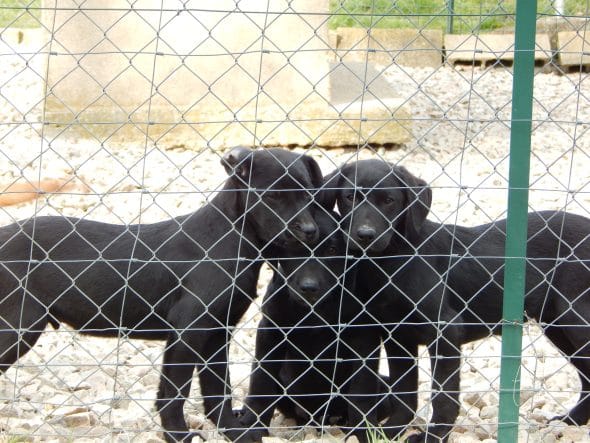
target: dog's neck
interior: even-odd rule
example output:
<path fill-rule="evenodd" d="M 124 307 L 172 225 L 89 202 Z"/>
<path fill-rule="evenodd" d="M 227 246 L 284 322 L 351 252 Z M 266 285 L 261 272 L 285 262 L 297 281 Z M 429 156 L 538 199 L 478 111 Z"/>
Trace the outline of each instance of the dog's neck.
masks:
<path fill-rule="evenodd" d="M 229 177 L 222 189 L 210 202 L 211 209 L 221 215 L 225 221 L 221 223 L 220 229 L 233 229 L 240 233 L 241 236 L 247 238 L 252 245 L 261 252 L 262 256 L 267 256 L 272 255 L 273 246 L 268 244 L 260 239 L 256 230 L 249 221 L 249 219 L 244 202 L 248 189 L 234 177 Z"/>
<path fill-rule="evenodd" d="M 396 230 L 396 231 L 392 236 L 391 240 L 388 246 L 385 251 L 386 255 L 401 256 L 412 255 L 417 253 L 417 249 L 416 249 L 421 242 L 419 239 L 413 238 L 409 238 L 405 235 Z"/>
<path fill-rule="evenodd" d="M 245 215 L 245 209 L 241 195 L 242 194 L 246 193 L 248 188 L 241 183 L 234 177 L 230 176 L 226 181 L 221 191 L 211 200 L 211 204 L 224 215 L 230 221 L 235 222 Z"/>
<path fill-rule="evenodd" d="M 239 187 L 234 184 L 231 180 L 227 180 L 222 189 L 202 207 L 194 212 L 178 217 L 177 220 L 183 227 L 183 231 L 192 238 L 204 240 L 211 237 L 216 238 L 224 238 L 229 233 L 233 231 L 245 237 L 256 246 L 258 241 L 254 234 L 253 230 L 247 222 L 244 212 L 244 208 L 239 193 L 245 191 L 236 191 Z"/>

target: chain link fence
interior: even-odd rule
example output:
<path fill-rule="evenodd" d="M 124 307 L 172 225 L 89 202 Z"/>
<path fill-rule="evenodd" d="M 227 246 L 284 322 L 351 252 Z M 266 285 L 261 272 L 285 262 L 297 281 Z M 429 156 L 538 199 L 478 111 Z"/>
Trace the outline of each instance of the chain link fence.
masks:
<path fill-rule="evenodd" d="M 402 166 L 433 189 L 428 221 L 446 225 L 456 239 L 455 226 L 475 227 L 508 217 L 508 191 L 522 188 L 509 181 L 511 138 L 518 92 L 533 86 L 531 127 L 511 149 L 530 143 L 530 180 L 525 168 L 519 178 L 528 184 L 528 213 L 557 209 L 589 218 L 589 98 L 588 1 L 538 1 L 535 27 L 521 31 L 535 42 L 533 51 L 515 47 L 516 5 L 514 1 L 269 0 L 265 1 L 101 0 L 15 0 L 0 2 L 0 313 L 1 319 L 0 438 L 9 441 L 161 441 L 165 431 L 181 431 L 183 419 L 198 439 L 222 440 L 226 425 L 248 418 L 247 397 L 252 373 L 269 374 L 257 356 L 272 364 L 274 346 L 286 345 L 296 374 L 284 388 L 296 405 L 265 408 L 271 436 L 285 441 L 344 440 L 353 427 L 341 416 L 355 396 L 343 394 L 347 405 L 333 412 L 306 409 L 361 384 L 354 369 L 337 382 L 339 370 L 355 360 L 389 391 L 397 361 L 418 375 L 416 413 L 395 403 L 385 416 L 410 416 L 406 435 L 417 435 L 431 419 L 436 395 L 427 346 L 419 341 L 416 355 L 385 353 L 388 342 L 401 345 L 433 324 L 391 313 L 391 321 L 372 313 L 360 322 L 380 330 L 351 328 L 338 314 L 344 299 L 359 299 L 348 278 L 356 278 L 357 288 L 379 279 L 354 269 L 359 251 L 337 249 L 353 241 L 352 222 L 343 220 L 335 253 L 325 242 L 298 249 L 269 250 L 247 234 L 251 228 L 279 244 L 283 234 L 273 231 L 272 214 L 303 235 L 305 211 L 314 211 L 321 238 L 332 238 L 313 176 L 300 176 L 303 154 L 316 161 L 323 174 L 370 159 Z M 587 423 L 570 424 L 552 418 L 569 412 L 590 380 L 571 365 L 573 356 L 582 372 L 588 366 L 589 344 L 557 350 L 533 318 L 523 324 L 522 362 L 501 386 L 502 338 L 491 333 L 503 323 L 490 324 L 485 338 L 461 343 L 460 394 L 452 403 L 459 411 L 448 441 L 504 441 L 497 425 L 519 421 L 509 440 L 521 442 L 590 441 Z M 301 315 L 286 326 L 278 324 L 275 309 L 299 316 L 284 291 L 294 287 L 274 272 L 333 269 L 320 258 L 335 255 L 346 261 L 330 291 L 338 294 L 340 302 Z M 589 335 L 584 223 L 571 229 L 583 237 L 575 245 L 558 230 L 555 236 L 583 252 L 565 258 L 578 265 L 566 283 L 552 279 L 558 264 L 543 271 L 541 286 L 564 292 L 561 285 L 579 289 L 562 318 L 575 314 L 572 326 L 580 338 Z M 202 207 L 214 208 L 238 187 L 247 185 L 245 195 L 290 190 L 297 196 L 283 209 L 281 192 L 260 204 L 271 211 L 265 220 L 254 207 L 248 217 L 206 220 L 192 237 L 185 216 Z M 216 323 L 193 319 L 180 326 L 142 294 L 163 289 L 162 300 L 177 297 L 176 290 L 189 293 Z M 208 327 L 230 341 L 227 365 L 232 386 L 211 391 L 226 379 L 219 366 L 224 344 L 202 356 L 188 339 Z M 248 266 L 217 251 L 235 234 L 243 257 L 262 267 L 252 303 L 243 296 Z M 258 170 L 231 148 L 238 145 L 267 148 L 280 145 L 292 154 L 271 154 L 270 165 Z M 110 305 L 137 296 L 146 303 L 135 305 L 135 324 Z M 238 319 L 216 311 L 219 300 L 250 306 Z M 175 374 L 195 365 L 203 382 L 176 386 Z M 189 360 L 167 360 L 169 371 L 161 368 L 172 348 L 187 344 Z M 533 78 L 516 78 L 519 50 L 526 54 Z M 149 323 L 155 314 L 170 334 L 148 337 Z M 270 331 L 272 350 L 256 350 L 257 331 Z M 501 393 L 519 401 L 505 416 L 498 415 Z M 184 417 L 159 415 L 182 396 Z M 376 345 L 369 356 L 354 348 L 357 338 Z M 102 265 L 109 271 L 88 284 L 83 277 Z M 501 274 L 494 272 L 473 291 L 478 294 Z M 201 295 L 226 282 L 214 302 Z M 387 439 L 376 424 L 369 441 Z M 182 251 L 191 247 L 201 251 L 190 261 Z M 448 259 L 458 255 L 451 245 L 440 254 Z M 437 277 L 443 282 L 453 267 L 450 263 Z M 194 286 L 186 281 L 194 271 L 201 274 Z M 386 322 L 412 328 L 379 329 Z M 489 248 L 473 259 L 485 264 Z M 104 288 L 108 301 L 92 298 Z M 212 334 L 198 346 L 217 343 Z M 163 254 L 176 241 L 175 255 Z M 180 305 L 178 318 L 192 309 Z M 318 327 L 321 333 L 296 335 Z M 263 251 L 247 257 L 249 247 Z M 38 277 L 48 263 L 55 267 Z M 171 272 L 171 284 L 160 273 Z M 351 182 L 361 183 L 361 170 Z M 116 320 L 106 326 L 96 319 Z M 235 207 L 247 211 L 249 201 Z"/>

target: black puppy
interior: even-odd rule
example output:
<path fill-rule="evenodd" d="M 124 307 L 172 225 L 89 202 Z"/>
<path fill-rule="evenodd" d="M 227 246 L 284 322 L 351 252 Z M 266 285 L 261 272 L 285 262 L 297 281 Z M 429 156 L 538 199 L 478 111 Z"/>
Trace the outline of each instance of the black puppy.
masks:
<path fill-rule="evenodd" d="M 289 251 L 280 260 L 263 302 L 263 318 L 259 324 L 256 341 L 256 359 L 250 381 L 249 393 L 245 403 L 242 423 L 265 434 L 276 408 L 287 417 L 295 419 L 298 425 L 324 426 L 335 423 L 346 425 L 349 406 L 345 395 L 353 378 L 353 361 L 357 359 L 350 335 L 354 329 L 348 328 L 344 334 L 343 324 L 362 308 L 351 300 L 355 277 L 355 259 L 346 255 L 346 245 L 337 221 L 339 215 L 319 208 L 315 213 L 320 235 L 319 244 L 311 251 Z M 353 334 L 363 337 L 363 345 L 373 337 L 375 353 L 368 358 L 369 382 L 374 384 L 366 390 L 372 392 L 377 389 L 383 394 L 389 383 L 377 376 L 380 339 L 380 332 L 356 329 Z M 383 419 L 391 413 L 384 398 L 383 405 L 378 405 L 377 417 Z"/>
<path fill-rule="evenodd" d="M 504 253 L 506 230 L 505 219 L 475 227 L 443 225 L 425 220 L 431 203 L 431 191 L 424 182 L 410 174 L 406 169 L 376 160 L 367 160 L 347 165 L 333 174 L 327 184 L 332 200 L 336 200 L 353 249 L 357 254 L 369 256 L 357 271 L 357 290 L 367 301 L 367 310 L 384 325 L 389 325 L 391 335 L 384 341 L 389 361 L 392 389 L 399 406 L 386 424 L 393 436 L 397 431 L 392 430 L 409 423 L 417 404 L 417 369 L 414 361 L 419 343 L 428 346 L 433 374 L 432 423 L 427 432 L 412 436 L 410 442 L 446 440 L 458 413 L 460 350 L 461 344 L 501 332 Z M 590 275 L 586 262 L 590 259 L 590 219 L 563 212 L 545 211 L 528 215 L 528 230 L 525 309 L 527 317 L 538 321 L 549 338 L 578 370 L 582 386 L 580 400 L 569 413 L 560 418 L 569 423 L 584 425 L 590 417 Z"/>
<path fill-rule="evenodd" d="M 231 331 L 256 295 L 256 285 L 262 257 L 274 244 L 284 248 L 299 242 L 317 242 L 318 232 L 310 207 L 310 190 L 321 186 L 322 173 L 313 158 L 278 149 L 257 150 L 237 147 L 224 156 L 222 162 L 230 176 L 222 190 L 206 205 L 194 213 L 158 223 L 124 226 L 64 217 L 37 217 L 0 228 L 0 370 L 4 371 L 33 346 L 48 323 L 64 322 L 83 333 L 100 336 L 127 336 L 136 338 L 166 340 L 161 380 L 156 404 L 167 441 L 188 440 L 192 437 L 183 418 L 183 404 L 189 392 L 194 368 L 198 370 L 206 414 L 232 439 L 240 440 L 239 422 L 232 413 L 228 369 L 228 347 Z"/>

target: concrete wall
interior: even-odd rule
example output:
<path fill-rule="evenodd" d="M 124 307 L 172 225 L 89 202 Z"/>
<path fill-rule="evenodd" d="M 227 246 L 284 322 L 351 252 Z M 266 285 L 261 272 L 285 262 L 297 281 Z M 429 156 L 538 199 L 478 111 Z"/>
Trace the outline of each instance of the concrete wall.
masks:
<path fill-rule="evenodd" d="M 514 50 L 515 34 L 481 34 L 477 35 L 469 34 L 446 34 L 444 40 L 446 55 L 446 59 L 449 64 L 453 64 L 458 62 L 467 63 L 491 63 L 500 60 L 504 62 L 513 62 L 514 58 Z M 542 63 L 548 63 L 552 56 L 552 50 L 548 34 L 538 33 L 535 40 L 535 61 Z"/>
<path fill-rule="evenodd" d="M 315 106 L 329 96 L 326 16 L 329 0 L 270 0 L 267 14 L 267 1 L 241 0 L 238 11 L 234 0 L 190 1 L 190 10 L 183 10 L 180 1 L 164 0 L 162 13 L 160 0 L 140 0 L 133 3 L 133 11 L 126 0 L 87 0 L 79 9 L 77 0 L 57 0 L 57 9 L 47 9 L 43 16 L 44 25 L 53 31 L 52 54 L 49 58 L 47 110 L 48 117 L 65 126 L 77 121 L 95 136 L 145 137 L 146 130 L 153 137 L 188 132 L 213 144 L 220 144 L 230 131 L 235 142 L 259 143 L 270 134 L 256 120 L 285 120 L 287 115 L 306 105 Z M 43 7 L 53 8 L 54 0 L 45 0 Z M 76 123 L 71 130 L 81 130 Z M 159 123 L 148 127 L 149 122 Z"/>
<path fill-rule="evenodd" d="M 558 45 L 559 61 L 562 66 L 567 67 L 579 67 L 585 65 L 590 65 L 590 27 L 574 31 L 563 31 L 558 33 Z"/>

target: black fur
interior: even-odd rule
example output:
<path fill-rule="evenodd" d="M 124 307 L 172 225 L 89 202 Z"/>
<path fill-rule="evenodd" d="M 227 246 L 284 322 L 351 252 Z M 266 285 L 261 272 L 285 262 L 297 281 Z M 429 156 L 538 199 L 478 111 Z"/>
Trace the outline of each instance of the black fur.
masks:
<path fill-rule="evenodd" d="M 232 413 L 228 375 L 228 347 L 231 331 L 256 295 L 256 283 L 263 256 L 274 247 L 288 248 L 301 242 L 316 242 L 318 233 L 310 208 L 310 190 L 320 186 L 322 178 L 317 164 L 310 158 L 279 149 L 257 150 L 234 148 L 222 160 L 229 176 L 224 187 L 209 203 L 194 213 L 158 223 L 123 226 L 65 217 L 37 217 L 0 228 L 0 370 L 5 371 L 34 345 L 47 324 L 66 323 L 83 333 L 100 336 L 116 336 L 123 334 L 135 338 L 167 340 L 156 406 L 168 441 L 189 440 L 191 436 L 183 417 L 183 404 L 189 392 L 194 369 L 198 369 L 206 414 L 217 425 L 228 429 L 226 436 L 240 441 L 239 421 Z"/>
<path fill-rule="evenodd" d="M 413 419 L 417 403 L 418 376 L 415 361 L 418 344 L 428 345 L 433 371 L 433 414 L 428 432 L 411 436 L 409 442 L 446 440 L 459 411 L 459 385 L 460 345 L 501 332 L 504 252 L 506 221 L 502 220 L 474 227 L 443 225 L 426 220 L 431 200 L 431 191 L 423 181 L 411 175 L 406 169 L 376 160 L 367 160 L 347 165 L 332 174 L 327 186 L 332 190 L 324 204 L 337 203 L 354 253 L 366 257 L 357 272 L 357 295 L 367 300 L 367 309 L 378 322 L 389 328 L 389 335 L 384 338 L 389 364 L 393 401 L 397 403 L 396 411 L 385 424 L 390 436 L 394 436 Z M 546 335 L 578 370 L 582 385 L 580 400 L 569 413 L 560 418 L 571 424 L 585 425 L 590 417 L 590 276 L 587 263 L 590 258 L 590 220 L 582 216 L 556 211 L 544 211 L 528 215 L 528 231 L 525 308 L 527 317 L 537 320 L 542 326 Z"/>
<path fill-rule="evenodd" d="M 337 214 L 319 209 L 316 213 L 320 236 L 319 244 L 311 251 L 291 251 L 279 260 L 279 265 L 268 288 L 263 304 L 263 317 L 257 330 L 256 349 L 256 362 L 253 367 L 242 423 L 265 434 L 276 408 L 286 416 L 295 419 L 296 424 L 321 427 L 331 424 L 346 425 L 349 406 L 346 396 L 353 378 L 352 367 L 356 356 L 351 345 L 350 333 L 363 337 L 363 345 L 367 345 L 370 336 L 375 342 L 373 347 L 376 351 L 367 362 L 371 369 L 371 377 L 365 382 L 373 385 L 366 390 L 384 392 L 389 383 L 377 376 L 380 336 L 376 331 L 344 329 L 341 325 L 351 318 L 361 307 L 351 299 L 355 280 L 355 259 L 346 255 L 346 245 L 337 221 Z M 383 419 L 391 413 L 383 394 L 384 402 L 379 405 L 377 416 Z"/>

